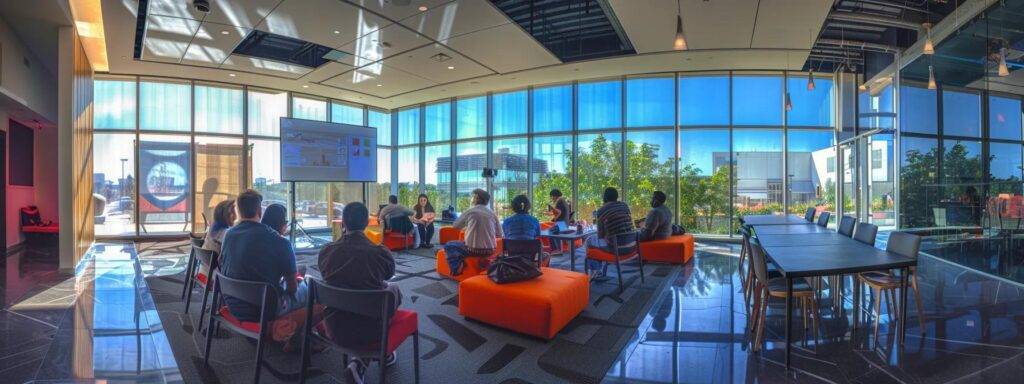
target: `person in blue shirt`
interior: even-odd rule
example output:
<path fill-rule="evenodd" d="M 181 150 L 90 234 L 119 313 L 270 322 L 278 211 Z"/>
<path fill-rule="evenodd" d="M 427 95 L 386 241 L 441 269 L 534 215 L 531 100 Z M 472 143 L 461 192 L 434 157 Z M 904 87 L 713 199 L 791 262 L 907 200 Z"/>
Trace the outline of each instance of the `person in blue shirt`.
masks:
<path fill-rule="evenodd" d="M 262 196 L 257 192 L 250 189 L 240 194 L 235 201 L 238 223 L 228 231 L 223 240 L 221 272 L 227 277 L 244 280 L 266 282 L 276 289 L 279 297 L 277 316 L 281 317 L 300 309 L 304 308 L 308 291 L 305 281 L 298 281 L 296 273 L 296 258 L 290 242 L 279 233 L 277 228 L 273 229 L 261 222 L 262 212 L 261 208 Z M 224 301 L 232 315 L 243 321 L 259 321 L 259 308 L 224 294 Z"/>
<path fill-rule="evenodd" d="M 511 203 L 514 214 L 503 221 L 502 228 L 505 238 L 513 240 L 527 240 L 537 238 L 540 234 L 541 229 L 538 219 L 529 214 L 531 206 L 530 202 L 527 196 L 521 194 L 514 197 Z"/>

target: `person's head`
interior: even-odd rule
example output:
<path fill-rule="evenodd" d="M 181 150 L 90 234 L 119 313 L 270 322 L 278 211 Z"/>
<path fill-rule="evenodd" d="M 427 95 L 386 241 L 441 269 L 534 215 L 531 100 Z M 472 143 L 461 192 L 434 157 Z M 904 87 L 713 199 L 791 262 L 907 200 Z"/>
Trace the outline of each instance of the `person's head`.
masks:
<path fill-rule="evenodd" d="M 390 204 L 397 204 L 398 202 L 398 197 L 395 195 L 390 195 L 388 198 L 389 205 Z"/>
<path fill-rule="evenodd" d="M 552 201 L 556 201 L 563 196 L 562 192 L 558 189 L 552 189 L 549 194 L 550 197 Z"/>
<path fill-rule="evenodd" d="M 481 189 L 475 189 L 472 191 L 473 201 L 474 205 L 487 205 L 490 199 L 490 195 L 485 190 Z"/>
<path fill-rule="evenodd" d="M 662 206 L 666 202 L 667 198 L 664 192 L 660 191 L 654 191 L 652 195 L 651 206 L 656 208 Z"/>
<path fill-rule="evenodd" d="M 287 211 L 284 205 L 275 203 L 268 206 L 263 213 L 261 222 L 279 233 L 284 234 L 286 231 L 288 222 L 287 217 Z"/>
<path fill-rule="evenodd" d="M 531 204 L 529 198 L 525 195 L 521 194 L 514 197 L 511 203 L 513 211 L 518 214 L 527 214 L 531 208 Z"/>
<path fill-rule="evenodd" d="M 216 231 L 228 228 L 232 226 L 236 218 L 234 206 L 234 200 L 230 199 L 219 202 L 215 207 L 213 222 L 211 230 Z"/>
<path fill-rule="evenodd" d="M 256 190 L 248 189 L 240 194 L 236 199 L 235 206 L 237 212 L 238 218 L 242 220 L 257 221 L 261 220 L 262 211 L 261 207 L 263 198 Z"/>
<path fill-rule="evenodd" d="M 351 202 L 345 206 L 342 212 L 342 219 L 345 230 L 349 232 L 359 232 L 365 230 L 368 224 L 369 213 L 367 208 L 362 202 Z"/>
<path fill-rule="evenodd" d="M 430 205 L 428 196 L 425 194 L 421 194 L 418 196 L 417 205 L 418 205 L 422 207 L 425 207 Z"/>
<path fill-rule="evenodd" d="M 619 197 L 617 189 L 611 187 L 607 187 L 603 192 L 603 202 L 606 203 L 613 202 L 617 201 Z"/>

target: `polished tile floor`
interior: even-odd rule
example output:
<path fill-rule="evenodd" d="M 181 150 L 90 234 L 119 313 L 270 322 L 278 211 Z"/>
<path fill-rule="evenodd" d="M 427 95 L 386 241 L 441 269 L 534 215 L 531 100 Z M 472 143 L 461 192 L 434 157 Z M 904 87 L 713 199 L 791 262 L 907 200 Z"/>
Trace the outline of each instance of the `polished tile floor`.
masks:
<path fill-rule="evenodd" d="M 771 301 L 768 316 L 767 347 L 758 355 L 749 351 L 746 307 L 737 270 L 738 245 L 708 243 L 699 245 L 697 256 L 653 307 L 634 338 L 604 379 L 606 383 L 646 382 L 671 383 L 803 382 L 810 383 L 1003 383 L 1024 381 L 1024 287 L 975 273 L 952 263 L 928 256 L 920 257 L 919 275 L 925 324 L 923 338 L 912 296 L 908 305 L 909 326 L 906 341 L 902 346 L 894 343 L 884 305 L 879 340 L 873 340 L 871 326 L 863 323 L 854 336 L 850 336 L 852 309 L 849 279 L 844 285 L 842 306 L 832 306 L 831 293 L 826 292 L 821 303 L 823 341 L 817 346 L 809 339 L 806 350 L 794 349 L 792 370 L 787 373 L 783 367 L 784 301 Z M 800 326 L 799 312 L 795 312 L 794 325 Z"/>

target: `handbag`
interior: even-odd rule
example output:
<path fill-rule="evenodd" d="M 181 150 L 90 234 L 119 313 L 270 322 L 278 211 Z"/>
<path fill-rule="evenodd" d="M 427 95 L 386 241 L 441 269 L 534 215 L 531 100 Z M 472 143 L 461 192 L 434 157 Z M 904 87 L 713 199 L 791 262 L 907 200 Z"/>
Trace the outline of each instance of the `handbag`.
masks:
<path fill-rule="evenodd" d="M 671 235 L 674 236 L 682 235 L 686 234 L 686 232 L 685 228 L 681 226 L 676 224 L 672 224 L 671 229 Z"/>
<path fill-rule="evenodd" d="M 533 262 L 526 257 L 515 255 L 517 256 L 502 256 L 495 260 L 487 269 L 487 274 L 490 279 L 498 284 L 505 284 L 529 280 L 540 276 L 542 273 Z"/>

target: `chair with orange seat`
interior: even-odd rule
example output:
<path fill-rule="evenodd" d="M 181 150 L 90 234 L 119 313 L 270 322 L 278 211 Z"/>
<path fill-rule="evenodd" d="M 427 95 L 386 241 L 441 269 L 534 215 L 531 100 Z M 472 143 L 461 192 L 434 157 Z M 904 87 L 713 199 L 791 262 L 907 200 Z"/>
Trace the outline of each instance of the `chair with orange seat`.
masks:
<path fill-rule="evenodd" d="M 644 283 L 643 260 L 640 247 L 638 245 L 638 233 L 634 231 L 626 233 L 615 235 L 610 238 L 609 245 L 613 252 L 608 252 L 598 248 L 588 248 L 586 252 L 585 269 L 590 268 L 586 260 L 593 260 L 611 263 L 615 264 L 618 279 L 619 289 L 619 293 L 623 293 L 623 283 L 620 262 L 627 261 L 637 258 L 640 264 L 639 270 L 642 285 Z M 629 248 L 629 252 L 623 253 L 621 248 Z"/>
<path fill-rule="evenodd" d="M 497 247 L 494 253 L 488 257 L 471 256 L 464 259 L 464 266 L 462 272 L 458 275 L 452 275 L 451 271 L 446 259 L 446 254 L 443 247 L 436 252 L 436 272 L 443 277 L 449 278 L 460 282 L 464 280 L 482 273 L 486 273 L 486 268 L 489 263 L 494 260 L 496 256 L 502 254 L 503 250 L 503 239 L 497 239 Z"/>
<path fill-rule="evenodd" d="M 453 227 L 444 227 L 439 230 L 439 244 L 443 245 L 451 241 L 463 241 L 465 237 L 465 233 L 460 229 Z"/>
<path fill-rule="evenodd" d="M 415 241 L 415 227 L 411 221 L 407 216 L 398 216 L 396 217 L 389 217 L 388 221 L 383 233 L 384 234 L 382 243 L 389 249 L 393 251 L 410 249 Z"/>
<path fill-rule="evenodd" d="M 190 272 L 193 276 L 190 282 L 186 298 L 185 313 L 187 314 L 190 308 L 192 292 L 197 285 L 203 288 L 203 299 L 200 312 L 199 329 L 201 330 L 204 322 L 208 300 L 213 287 L 210 280 L 212 274 L 219 269 L 219 257 L 217 253 L 213 251 L 193 246 L 193 250 L 196 259 L 192 266 L 193 272 Z M 210 266 L 204 274 L 203 270 L 204 266 Z"/>
<path fill-rule="evenodd" d="M 497 284 L 485 275 L 477 275 L 464 280 L 459 286 L 459 313 L 463 316 L 500 327 L 550 340 L 586 307 L 589 301 L 589 277 L 585 274 L 558 269 L 541 268 L 541 276 L 530 280 L 506 284 Z"/>
<path fill-rule="evenodd" d="M 258 383 L 263 362 L 264 339 L 270 336 L 270 330 L 276 317 L 276 310 L 278 303 L 278 292 L 267 283 L 234 279 L 223 276 L 219 271 L 214 274 L 214 294 L 210 311 L 210 316 L 204 354 L 204 362 L 208 367 L 212 341 L 216 330 L 222 323 L 231 330 L 246 337 L 257 340 L 254 383 Z M 243 321 L 238 319 L 230 312 L 226 306 L 220 306 L 219 297 L 223 294 L 255 306 L 259 308 L 260 318 L 258 322 Z"/>
<path fill-rule="evenodd" d="M 694 239 L 692 235 L 688 234 L 684 234 L 669 237 L 665 239 L 646 241 L 639 243 L 640 251 L 642 253 L 644 261 L 651 262 L 660 262 L 676 264 L 686 264 L 694 255 Z"/>

